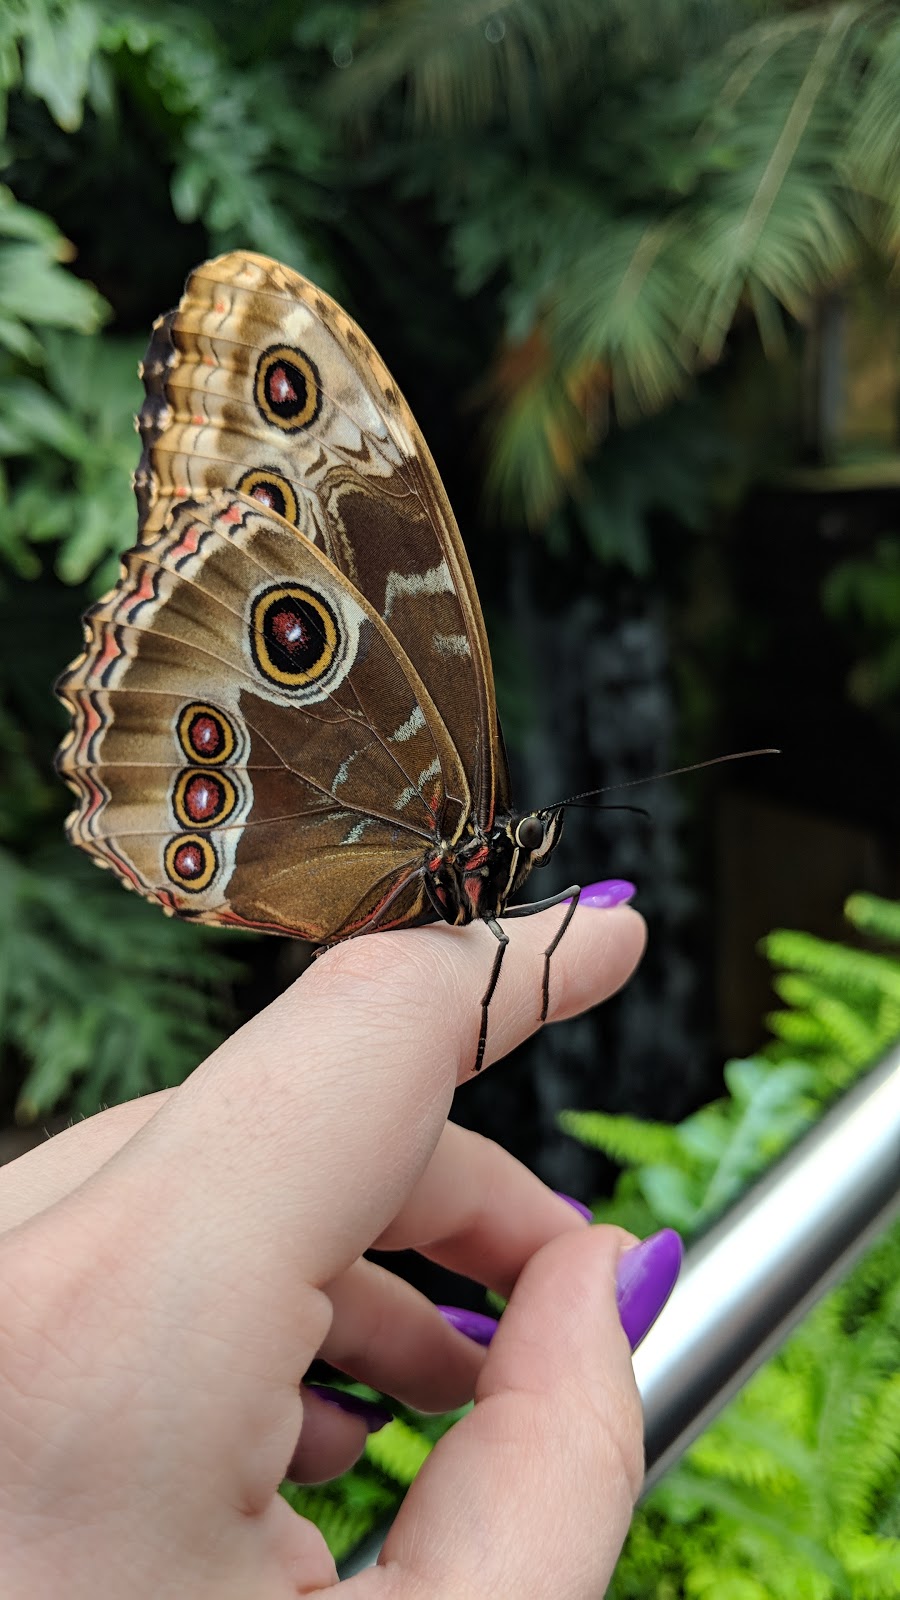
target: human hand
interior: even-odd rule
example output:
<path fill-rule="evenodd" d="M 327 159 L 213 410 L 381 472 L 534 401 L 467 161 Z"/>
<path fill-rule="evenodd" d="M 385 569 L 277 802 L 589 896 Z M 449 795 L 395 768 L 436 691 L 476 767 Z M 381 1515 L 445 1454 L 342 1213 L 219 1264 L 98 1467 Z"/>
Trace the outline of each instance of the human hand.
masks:
<path fill-rule="evenodd" d="M 471 1072 L 489 949 L 484 930 L 435 927 L 356 940 L 331 950 L 276 1002 L 221 1047 L 179 1089 L 113 1109 L 75 1126 L 0 1172 L 0 1271 L 5 1305 L 0 1338 L 0 1593 L 7 1599 L 127 1600 L 266 1600 L 321 1591 L 337 1581 L 323 1538 L 276 1493 L 284 1475 L 311 1482 L 341 1473 L 361 1453 L 367 1425 L 300 1384 L 315 1355 L 420 1410 L 445 1411 L 475 1396 L 476 1406 L 435 1448 L 394 1522 L 378 1567 L 346 1581 L 348 1595 L 594 1599 L 609 1579 L 643 1475 L 639 1405 L 614 1293 L 617 1262 L 633 1240 L 615 1228 L 593 1228 L 499 1147 L 445 1121 L 454 1087 Z M 643 949 L 643 922 L 629 907 L 602 911 L 580 907 L 553 961 L 550 1020 L 573 1015 L 613 993 L 630 975 Z M 406 1283 L 361 1257 L 369 1246 L 413 1249 L 512 1298 L 489 1350 L 462 1335 Z M 495 1060 L 536 1029 L 542 953 L 560 916 L 551 910 L 516 924 L 490 1014 L 487 1061 Z"/>

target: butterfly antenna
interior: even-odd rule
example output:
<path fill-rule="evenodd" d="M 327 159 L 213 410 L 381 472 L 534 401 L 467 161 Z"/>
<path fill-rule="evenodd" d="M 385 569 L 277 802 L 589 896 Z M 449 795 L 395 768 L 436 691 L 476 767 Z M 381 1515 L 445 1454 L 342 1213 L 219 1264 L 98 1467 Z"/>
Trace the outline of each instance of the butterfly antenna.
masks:
<path fill-rule="evenodd" d="M 553 810 L 575 805 L 595 798 L 605 793 L 690 773 L 734 761 L 767 755 L 778 755 L 782 752 L 776 748 L 764 748 L 754 750 L 731 753 L 638 779 L 625 781 L 589 791 L 583 791 L 551 806 L 540 809 Z M 621 807 L 603 809 L 639 809 L 637 808 Z"/>
<path fill-rule="evenodd" d="M 612 805 L 605 805 L 593 807 L 586 803 L 582 803 L 577 795 L 572 800 L 562 803 L 567 806 L 574 806 L 578 808 L 611 811 L 622 811 L 643 817 L 646 821 L 651 819 L 651 813 L 644 807 L 626 804 Z"/>

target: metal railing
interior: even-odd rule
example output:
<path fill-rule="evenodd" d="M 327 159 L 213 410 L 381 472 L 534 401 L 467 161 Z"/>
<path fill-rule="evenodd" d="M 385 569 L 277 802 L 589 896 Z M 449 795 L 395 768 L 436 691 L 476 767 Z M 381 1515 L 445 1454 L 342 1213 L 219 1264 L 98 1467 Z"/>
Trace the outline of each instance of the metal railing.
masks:
<path fill-rule="evenodd" d="M 688 1253 L 679 1281 L 662 1317 L 635 1354 L 634 1368 L 644 1407 L 648 1489 L 664 1473 L 821 1296 L 840 1279 L 900 1211 L 900 1043 L 823 1116 L 822 1120 L 768 1171 Z"/>
<path fill-rule="evenodd" d="M 849 1269 L 900 1212 L 900 1042 L 868 1073 L 689 1250 L 679 1281 L 663 1315 L 635 1354 L 634 1369 L 644 1408 L 647 1469 L 645 1492 L 650 1489 L 809 1310 Z M 387 1529 L 380 1530 L 340 1569 L 344 1577 L 375 1563 Z"/>

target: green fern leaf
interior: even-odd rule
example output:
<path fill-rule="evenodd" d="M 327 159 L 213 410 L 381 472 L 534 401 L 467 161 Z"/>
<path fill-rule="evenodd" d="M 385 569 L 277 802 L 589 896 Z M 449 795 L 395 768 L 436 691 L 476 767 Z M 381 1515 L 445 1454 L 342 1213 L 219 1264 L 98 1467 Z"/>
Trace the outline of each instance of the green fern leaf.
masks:
<path fill-rule="evenodd" d="M 833 1546 L 850 1580 L 852 1600 L 895 1600 L 900 1591 L 900 1541 L 871 1534 L 850 1531 L 834 1535 Z"/>
<path fill-rule="evenodd" d="M 405 1487 L 412 1482 L 430 1452 L 432 1445 L 420 1432 L 399 1418 L 394 1418 L 391 1423 L 368 1437 L 366 1444 L 366 1459 L 398 1484 Z"/>
<path fill-rule="evenodd" d="M 647 1122 L 626 1116 L 618 1116 L 600 1112 L 567 1111 L 560 1114 L 559 1125 L 567 1133 L 589 1147 L 599 1149 L 621 1164 L 669 1163 L 686 1169 L 692 1164 L 685 1159 L 683 1145 L 678 1131 L 666 1125 Z"/>
<path fill-rule="evenodd" d="M 849 897 L 844 906 L 844 912 L 850 923 L 861 931 L 900 946 L 900 902 L 890 901 L 874 895 L 858 893 Z M 900 25 L 895 32 L 900 47 Z"/>

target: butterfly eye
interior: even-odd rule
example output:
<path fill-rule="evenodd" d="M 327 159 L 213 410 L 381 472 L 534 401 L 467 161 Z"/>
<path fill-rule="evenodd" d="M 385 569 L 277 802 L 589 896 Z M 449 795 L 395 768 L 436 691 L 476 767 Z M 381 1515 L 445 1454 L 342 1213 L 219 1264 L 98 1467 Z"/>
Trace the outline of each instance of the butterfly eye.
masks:
<path fill-rule="evenodd" d="M 539 848 L 544 843 L 544 827 L 538 817 L 531 815 L 521 819 L 515 830 L 515 841 L 520 848 L 533 851 Z"/>

